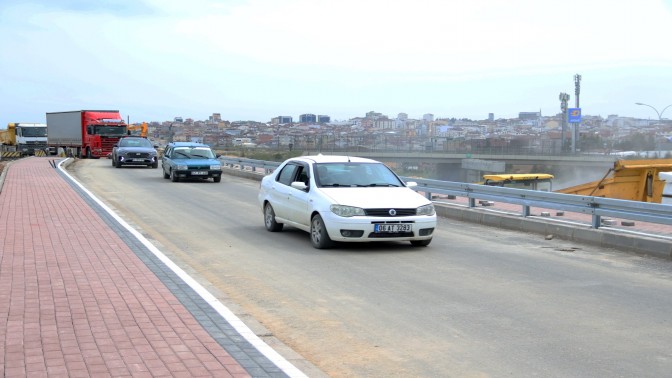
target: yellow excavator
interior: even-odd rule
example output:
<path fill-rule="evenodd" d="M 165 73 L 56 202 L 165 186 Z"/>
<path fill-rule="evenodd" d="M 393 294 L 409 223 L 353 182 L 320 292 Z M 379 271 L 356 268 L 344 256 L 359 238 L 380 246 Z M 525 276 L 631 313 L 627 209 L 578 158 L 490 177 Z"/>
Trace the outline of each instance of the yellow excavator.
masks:
<path fill-rule="evenodd" d="M 672 159 L 646 159 L 642 160 L 619 160 L 614 163 L 614 167 L 608 170 L 604 177 L 599 180 L 555 191 L 560 193 L 612 198 L 635 201 L 661 203 L 664 195 L 669 196 L 668 189 L 672 184 L 661 179 L 660 172 L 672 172 Z"/>
<path fill-rule="evenodd" d="M 127 126 L 127 131 L 128 135 L 133 135 L 137 136 L 144 137 L 146 138 L 148 133 L 148 126 L 146 122 L 144 122 L 140 125 L 136 124 Z M 137 133 L 132 133 L 132 131 L 138 131 L 136 130 L 140 130 L 139 134 Z"/>

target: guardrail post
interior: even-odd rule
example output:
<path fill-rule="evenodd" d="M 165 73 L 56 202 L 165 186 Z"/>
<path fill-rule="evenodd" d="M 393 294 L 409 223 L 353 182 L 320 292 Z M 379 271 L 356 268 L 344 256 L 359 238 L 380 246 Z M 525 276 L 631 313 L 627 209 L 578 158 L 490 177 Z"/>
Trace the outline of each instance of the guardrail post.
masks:
<path fill-rule="evenodd" d="M 601 223 L 601 216 L 596 214 L 593 214 L 592 217 L 592 222 L 591 227 L 595 229 L 597 229 L 600 227 Z"/>
<path fill-rule="evenodd" d="M 530 210 L 530 206 L 528 205 L 523 205 L 522 208 L 522 216 L 525 217 L 529 217 L 531 213 Z"/>

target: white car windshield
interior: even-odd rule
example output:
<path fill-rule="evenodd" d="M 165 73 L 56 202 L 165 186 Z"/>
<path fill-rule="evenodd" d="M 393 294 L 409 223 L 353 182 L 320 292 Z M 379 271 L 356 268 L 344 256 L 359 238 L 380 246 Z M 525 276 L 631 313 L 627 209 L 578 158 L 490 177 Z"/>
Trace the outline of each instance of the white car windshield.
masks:
<path fill-rule="evenodd" d="M 393 172 L 386 166 L 380 163 L 319 163 L 315 165 L 315 175 L 318 186 L 323 187 L 397 187 L 404 185 Z"/>

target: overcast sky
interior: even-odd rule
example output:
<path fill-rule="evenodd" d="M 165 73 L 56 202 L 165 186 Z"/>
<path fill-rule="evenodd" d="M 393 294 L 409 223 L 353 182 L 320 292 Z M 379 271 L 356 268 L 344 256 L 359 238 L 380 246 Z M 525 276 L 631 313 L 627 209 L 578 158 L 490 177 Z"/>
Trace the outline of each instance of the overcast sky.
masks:
<path fill-rule="evenodd" d="M 672 0 L 458 0 L 186 0 L 42 0 L 1 0 L 0 5 L 0 128 L 11 122 L 45 122 L 45 112 L 87 109 L 117 109 L 132 122 L 172 120 L 176 116 L 201 120 L 217 112 L 226 120 L 252 120 L 266 122 L 277 115 L 323 114 L 342 121 L 375 110 L 393 118 L 402 112 L 419 119 L 424 114 L 481 120 L 493 112 L 496 118 L 513 118 L 520 112 L 541 111 L 544 116 L 560 112 L 559 93 L 570 94 L 570 108 L 575 106 L 574 74 L 582 75 L 580 102 L 583 115 L 617 115 L 657 119 L 654 109 L 634 103 L 646 103 L 660 111 L 672 102 Z M 672 119 L 672 106 L 662 116 Z"/>

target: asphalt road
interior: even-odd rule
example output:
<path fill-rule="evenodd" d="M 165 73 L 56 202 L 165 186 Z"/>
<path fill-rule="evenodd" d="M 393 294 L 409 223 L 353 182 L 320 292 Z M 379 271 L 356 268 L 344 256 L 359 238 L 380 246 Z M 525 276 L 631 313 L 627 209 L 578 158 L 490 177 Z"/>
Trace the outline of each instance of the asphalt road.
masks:
<path fill-rule="evenodd" d="M 558 377 L 654 377 L 669 376 L 672 371 L 672 262 L 558 240 L 545 240 L 542 236 L 441 219 L 433 243 L 428 248 L 414 248 L 407 243 L 342 244 L 331 250 L 313 250 L 307 233 L 286 227 L 280 234 L 265 231 L 261 209 L 256 200 L 258 182 L 225 175 L 222 182 L 171 182 L 162 178 L 161 168 L 113 168 L 109 159 L 77 161 L 68 169 L 80 182 L 142 232 L 178 264 L 221 293 L 249 320 L 259 321 L 269 332 L 332 377 L 468 377 L 531 376 Z"/>

